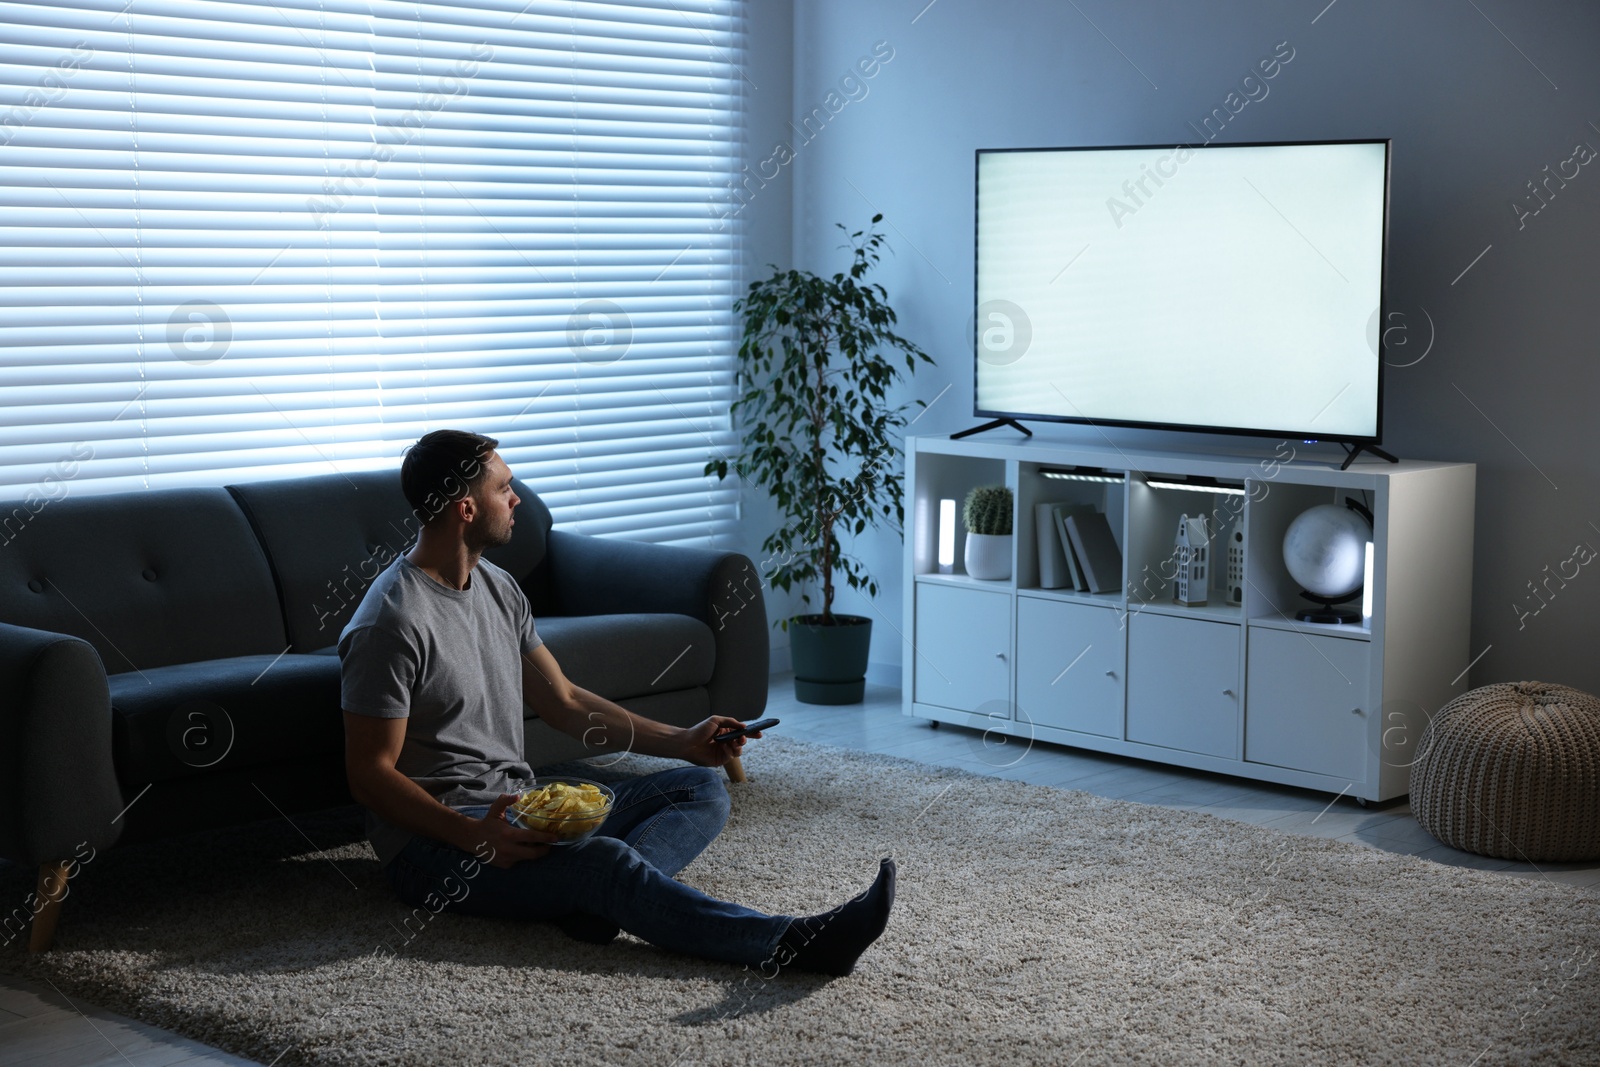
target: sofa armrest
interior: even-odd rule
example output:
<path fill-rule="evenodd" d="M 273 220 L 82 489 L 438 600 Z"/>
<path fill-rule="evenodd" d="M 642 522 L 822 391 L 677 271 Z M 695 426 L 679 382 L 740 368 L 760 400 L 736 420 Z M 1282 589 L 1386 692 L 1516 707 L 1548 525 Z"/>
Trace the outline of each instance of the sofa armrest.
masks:
<path fill-rule="evenodd" d="M 547 563 L 552 586 L 561 614 L 676 613 L 699 619 L 711 628 L 715 642 L 715 668 L 707 686 L 711 712 L 746 719 L 757 717 L 766 706 L 770 651 L 767 616 L 759 575 L 749 558 L 740 553 L 601 538 L 554 530 L 549 533 Z"/>
<path fill-rule="evenodd" d="M 93 646 L 80 638 L 0 622 L 0 734 L 10 755 L 0 769 L 0 856 L 34 866 L 83 856 L 83 844 L 96 850 L 113 844 L 123 831 L 118 817 L 125 803 L 113 766 L 111 701 L 104 666 Z"/>

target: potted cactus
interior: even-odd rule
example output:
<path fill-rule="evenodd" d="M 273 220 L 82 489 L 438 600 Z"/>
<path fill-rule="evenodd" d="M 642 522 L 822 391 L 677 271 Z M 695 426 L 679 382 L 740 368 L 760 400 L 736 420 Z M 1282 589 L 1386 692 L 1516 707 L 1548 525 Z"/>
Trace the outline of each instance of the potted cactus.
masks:
<path fill-rule="evenodd" d="M 875 596 L 878 582 L 859 560 L 846 553 L 840 539 L 879 525 L 898 530 L 903 504 L 903 480 L 898 441 L 910 404 L 890 403 L 890 390 L 932 357 L 894 330 L 896 319 L 883 286 L 866 280 L 885 238 L 874 229 L 882 214 L 872 217 L 874 228 L 849 234 L 852 257 L 848 270 L 825 277 L 793 268 L 753 282 L 735 308 L 744 317 L 739 359 L 739 394 L 730 411 L 743 437 L 737 456 L 718 456 L 707 463 L 704 472 L 724 479 L 732 471 L 773 497 L 781 516 L 781 524 L 764 539 L 763 579 L 785 592 L 795 586 L 820 593 L 819 602 L 802 593 L 810 612 L 777 621 L 790 634 L 797 700 L 814 704 L 842 704 L 862 701 L 872 619 L 832 611 L 837 582 Z"/>
<path fill-rule="evenodd" d="M 963 520 L 968 532 L 964 552 L 964 563 L 969 577 L 986 580 L 1003 580 L 1011 578 L 1014 503 L 1011 489 L 1003 485 L 974 487 L 966 497 L 963 509 Z"/>

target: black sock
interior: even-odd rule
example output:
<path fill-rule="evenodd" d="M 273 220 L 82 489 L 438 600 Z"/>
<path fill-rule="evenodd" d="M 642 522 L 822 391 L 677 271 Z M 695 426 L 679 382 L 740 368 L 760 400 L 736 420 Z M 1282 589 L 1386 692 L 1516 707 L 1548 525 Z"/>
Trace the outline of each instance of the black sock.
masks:
<path fill-rule="evenodd" d="M 793 920 L 782 936 L 774 959 L 779 965 L 837 976 L 849 975 L 858 957 L 883 933 L 894 901 L 897 869 L 894 859 L 886 858 L 880 861 L 880 868 L 874 883 L 863 893 L 829 912 Z"/>
<path fill-rule="evenodd" d="M 619 927 L 613 922 L 600 916 L 582 912 L 573 912 L 558 920 L 559 927 L 566 935 L 576 940 L 599 945 L 609 944 L 619 934 Z"/>

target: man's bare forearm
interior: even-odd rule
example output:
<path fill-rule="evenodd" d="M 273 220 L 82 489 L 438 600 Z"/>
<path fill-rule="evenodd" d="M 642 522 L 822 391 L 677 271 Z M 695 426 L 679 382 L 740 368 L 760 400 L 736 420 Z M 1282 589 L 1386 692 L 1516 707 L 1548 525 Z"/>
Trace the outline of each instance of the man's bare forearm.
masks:
<path fill-rule="evenodd" d="M 544 712 L 543 718 L 553 727 L 585 743 L 587 747 L 609 751 L 625 751 L 648 755 L 681 758 L 683 753 L 680 728 L 637 715 L 590 691 L 574 686 L 570 701 L 557 710 Z"/>

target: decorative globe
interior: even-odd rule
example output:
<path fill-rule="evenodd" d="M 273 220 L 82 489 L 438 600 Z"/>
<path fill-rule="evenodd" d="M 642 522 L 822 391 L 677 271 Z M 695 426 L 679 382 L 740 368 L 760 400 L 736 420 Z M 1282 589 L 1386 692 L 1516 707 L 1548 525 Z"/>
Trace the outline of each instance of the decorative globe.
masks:
<path fill-rule="evenodd" d="M 1332 602 L 1350 597 L 1363 586 L 1365 566 L 1365 545 L 1372 537 L 1372 530 L 1365 517 L 1352 508 L 1330 504 L 1309 508 L 1293 520 L 1286 531 L 1283 543 L 1284 560 L 1290 575 L 1307 591 Z"/>

